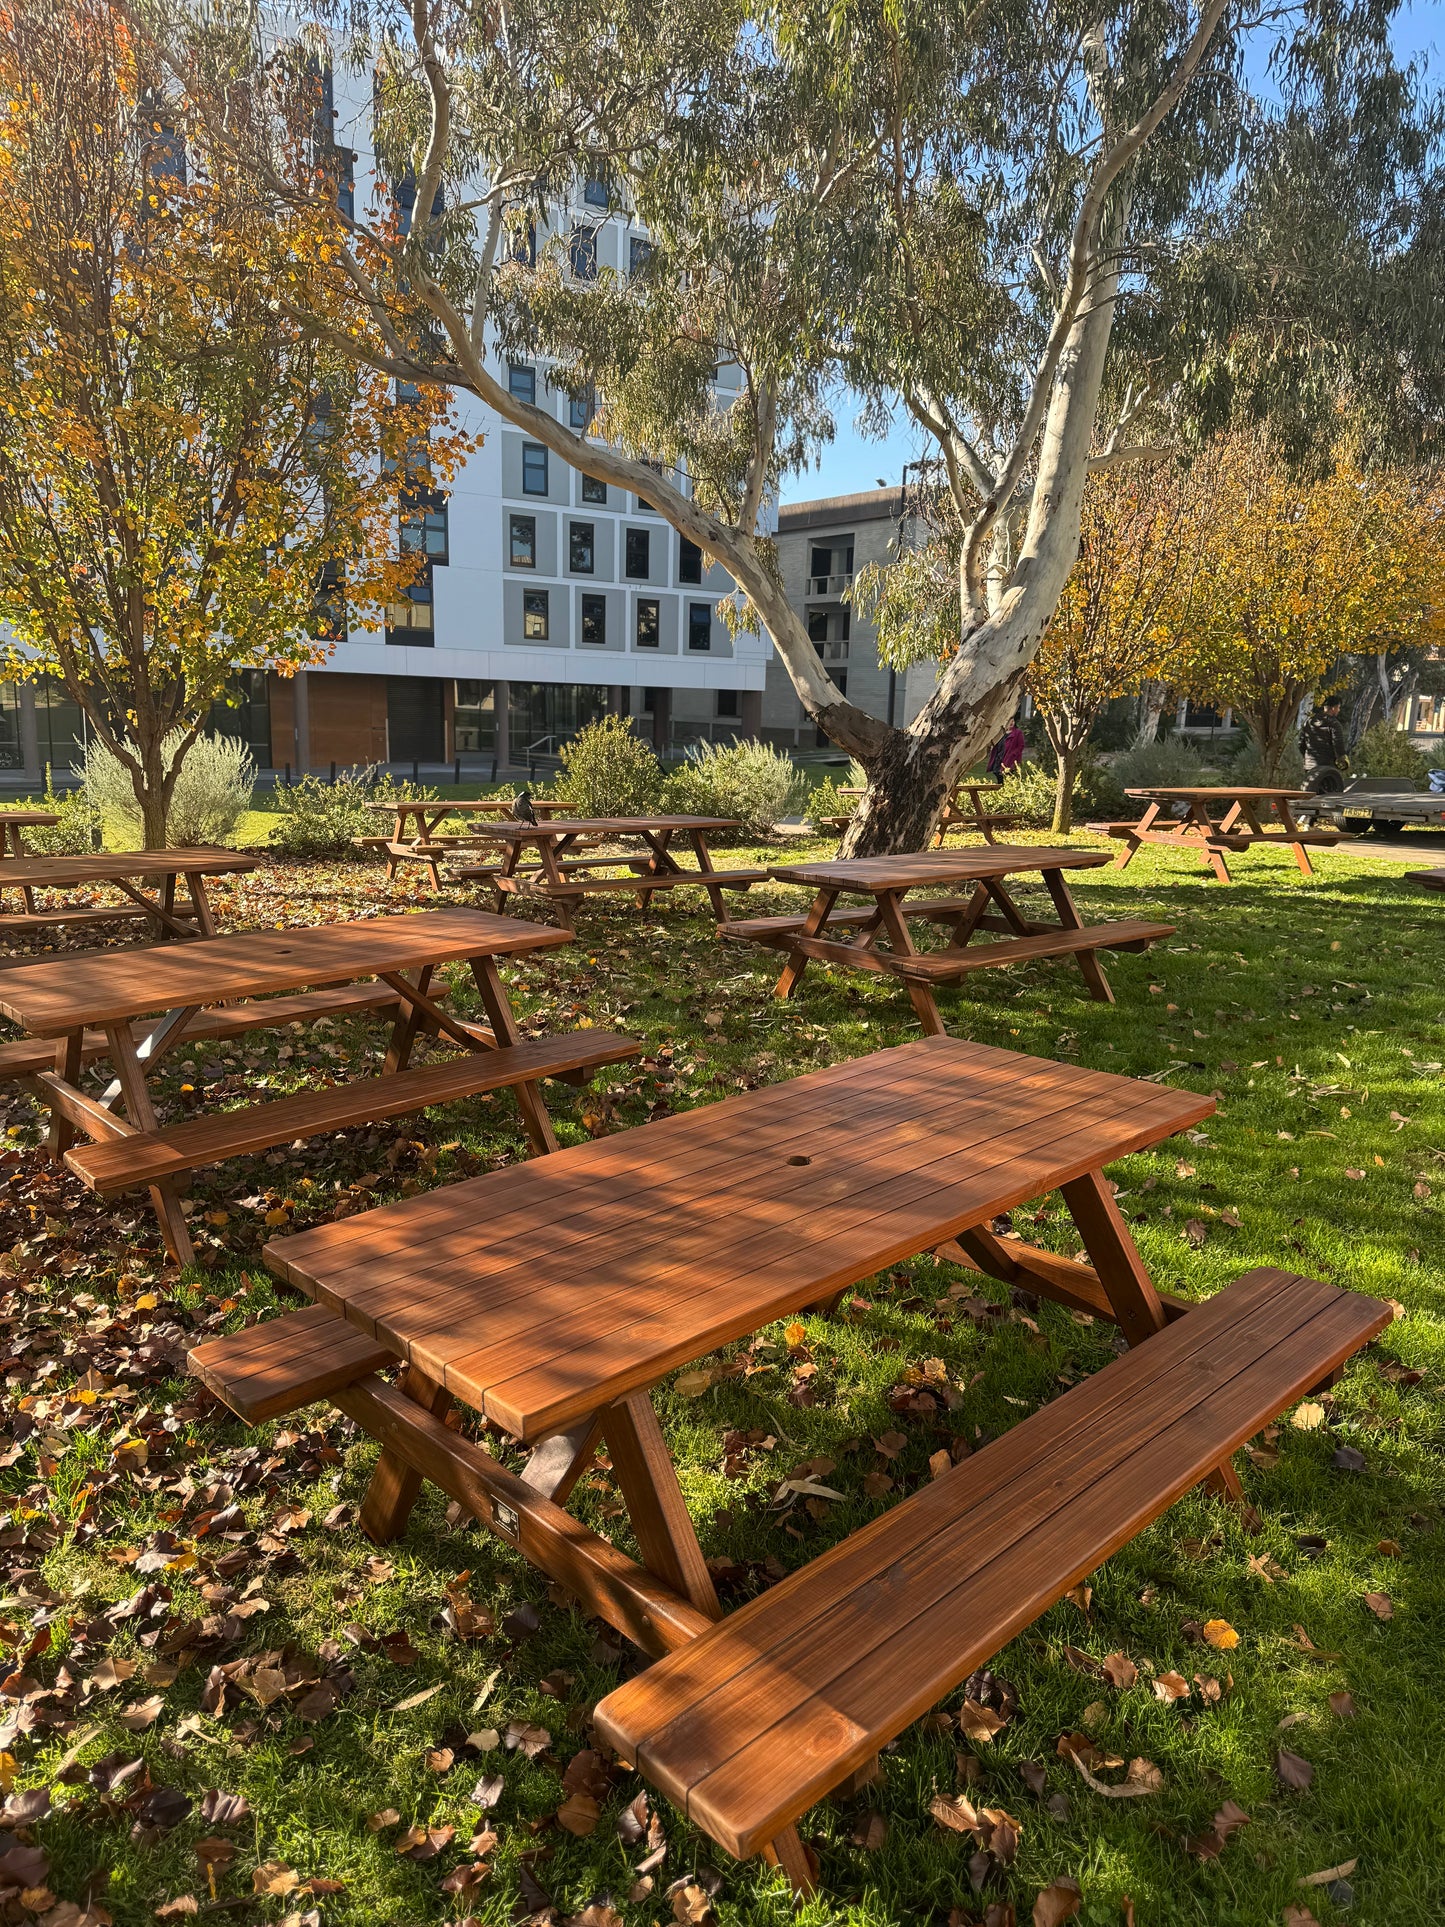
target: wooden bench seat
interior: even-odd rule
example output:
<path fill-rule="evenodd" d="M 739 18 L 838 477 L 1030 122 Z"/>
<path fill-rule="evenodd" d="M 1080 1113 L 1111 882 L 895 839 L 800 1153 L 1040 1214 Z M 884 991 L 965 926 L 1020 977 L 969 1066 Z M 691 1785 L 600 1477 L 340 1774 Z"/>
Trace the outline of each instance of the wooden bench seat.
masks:
<path fill-rule="evenodd" d="M 323 1306 L 311 1305 L 232 1334 L 208 1339 L 187 1354 L 189 1371 L 239 1416 L 251 1424 L 302 1408 L 381 1368 L 398 1362 L 395 1354 Z"/>
<path fill-rule="evenodd" d="M 965 949 L 947 949 L 910 957 L 885 959 L 885 968 L 902 978 L 925 982 L 946 982 L 976 969 L 1105 949 L 1138 951 L 1174 933 L 1176 927 L 1146 922 L 1120 922 L 1086 926 L 1078 929 L 1058 929 L 1027 936 L 1014 936 L 999 944 L 974 944 Z"/>
<path fill-rule="evenodd" d="M 718 934 L 739 941 L 747 941 L 786 947 L 795 933 L 803 931 L 807 920 L 803 913 L 751 919 L 732 920 L 718 926 Z M 938 921 L 966 915 L 971 905 L 968 898 L 942 897 L 931 899 L 907 898 L 902 905 L 903 916 Z M 877 915 L 876 906 L 832 910 L 825 927 L 830 931 L 843 927 L 861 927 Z M 1010 928 L 1002 919 L 990 916 L 979 920 L 984 927 Z"/>
<path fill-rule="evenodd" d="M 766 880 L 770 873 L 764 866 L 726 871 L 641 872 L 630 876 L 590 878 L 586 882 L 557 884 L 549 881 L 531 879 L 531 886 L 540 894 L 551 898 L 580 897 L 600 891 L 670 888 L 685 885 L 747 890 L 754 882 Z"/>
<path fill-rule="evenodd" d="M 1144 832 L 1139 833 L 1137 820 L 1125 822 L 1089 822 L 1084 827 L 1090 832 L 1115 838 L 1141 837 L 1145 840 L 1165 841 L 1185 845 L 1199 843 L 1202 847 L 1217 846 L 1236 851 L 1246 850 L 1252 841 L 1258 841 L 1251 832 L 1212 833 L 1206 838 L 1196 834 L 1182 835 L 1180 821 L 1171 818 L 1162 820 Z"/>
<path fill-rule="evenodd" d="M 730 1853 L 756 1853 L 926 1711 L 1295 1400 L 1327 1378 L 1391 1319 L 1382 1302 L 1274 1269 L 1249 1273 L 827 1552 L 605 1697 L 594 1713 L 596 1732 Z"/>
<path fill-rule="evenodd" d="M 19 933 L 35 929 L 140 918 L 154 914 L 143 905 L 126 902 L 113 905 L 82 904 L 62 909 L 50 908 L 31 911 L 0 914 L 0 934 Z M 195 917 L 189 907 L 177 905 L 170 913 L 181 918 Z M 3 871 L 0 871 L 0 884 L 3 884 Z"/>
<path fill-rule="evenodd" d="M 359 1079 L 320 1091 L 304 1092 L 227 1112 L 202 1115 L 157 1132 L 134 1132 L 67 1150 L 64 1161 L 94 1191 L 106 1193 L 154 1183 L 224 1159 L 363 1123 L 375 1122 L 490 1090 L 591 1069 L 638 1055 L 638 1042 L 616 1034 L 596 1032 L 546 1037 L 381 1076 Z"/>
<path fill-rule="evenodd" d="M 362 1014 L 394 1015 L 400 1000 L 387 984 L 356 985 L 352 985 L 261 1000 L 235 1006 L 217 1006 L 198 1012 L 187 1025 L 179 1042 L 214 1041 L 295 1022 L 315 1021 L 319 1017 Z M 21 1038 L 0 1043 L 0 1079 L 53 1070 L 56 1059 L 55 1041 Z M 82 1062 L 87 1064 L 109 1053 L 104 1033 L 90 1028 L 83 1033 Z M 433 1002 L 442 1002 L 450 995 L 450 987 L 443 983 L 427 990 Z M 147 1027 L 137 1026 L 132 1029 L 138 1043 L 145 1035 Z"/>

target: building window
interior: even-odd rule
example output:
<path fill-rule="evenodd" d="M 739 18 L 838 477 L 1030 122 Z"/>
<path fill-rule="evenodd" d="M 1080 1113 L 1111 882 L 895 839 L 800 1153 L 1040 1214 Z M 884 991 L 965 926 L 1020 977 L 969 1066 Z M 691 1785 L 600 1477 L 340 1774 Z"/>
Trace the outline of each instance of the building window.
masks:
<path fill-rule="evenodd" d="M 711 644 L 712 609 L 710 604 L 690 603 L 688 615 L 688 647 L 690 651 L 709 651 Z"/>
<path fill-rule="evenodd" d="M 590 429 L 595 412 L 595 398 L 590 392 L 582 397 L 571 397 L 569 404 L 569 424 L 574 431 L 584 433 Z"/>
<path fill-rule="evenodd" d="M 583 282 L 594 282 L 597 277 L 597 230 L 593 227 L 579 224 L 573 227 L 569 241 L 569 262 L 574 279 Z"/>
<path fill-rule="evenodd" d="M 524 591 L 523 600 L 523 634 L 525 640 L 547 640 L 549 635 L 549 592 L 545 590 Z"/>
<path fill-rule="evenodd" d="M 584 645 L 606 646 L 606 599 L 603 595 L 586 594 L 581 597 L 581 641 Z"/>
<path fill-rule="evenodd" d="M 642 709 L 644 714 L 654 714 L 659 707 L 660 689 L 648 687 L 643 689 Z"/>
<path fill-rule="evenodd" d="M 737 719 L 740 715 L 739 695 L 737 691 L 727 690 L 719 690 L 716 696 L 716 714 L 719 719 Z"/>
<path fill-rule="evenodd" d="M 625 573 L 628 578 L 646 580 L 650 573 L 650 531 L 629 528 L 626 532 L 625 545 Z"/>
<path fill-rule="evenodd" d="M 445 564 L 449 562 L 449 524 L 446 498 L 438 493 L 418 493 L 400 517 L 400 540 L 403 554 L 424 554 L 431 562 Z"/>
<path fill-rule="evenodd" d="M 430 562 L 424 564 L 422 573 L 399 598 L 388 605 L 386 612 L 386 631 L 388 644 L 429 647 L 434 645 L 433 586 Z"/>
<path fill-rule="evenodd" d="M 594 165 L 589 169 L 585 182 L 583 199 L 586 205 L 606 209 L 610 206 L 610 197 L 606 177 L 600 166 Z"/>
<path fill-rule="evenodd" d="M 654 598 L 639 598 L 636 607 L 636 646 L 640 648 L 657 648 L 660 644 L 660 601 Z"/>
<path fill-rule="evenodd" d="M 605 505 L 607 501 L 607 484 L 603 481 L 585 474 L 582 478 L 581 497 L 584 502 L 592 504 Z"/>
<path fill-rule="evenodd" d="M 536 372 L 534 368 L 526 364 L 508 363 L 508 389 L 511 396 L 525 403 L 535 405 L 536 401 Z"/>
<path fill-rule="evenodd" d="M 569 570 L 579 573 L 594 573 L 595 561 L 595 525 L 589 522 L 572 522 L 569 526 Z"/>
<path fill-rule="evenodd" d="M 511 567 L 533 569 L 537 566 L 537 525 L 535 516 L 512 514 L 510 518 L 509 537 L 509 562 Z"/>
<path fill-rule="evenodd" d="M 641 273 L 646 267 L 653 251 L 652 241 L 640 236 L 631 236 L 629 243 L 629 274 L 634 277 Z"/>
<path fill-rule="evenodd" d="M 680 582 L 687 584 L 700 584 L 702 580 L 702 551 L 698 545 L 683 537 L 680 542 L 678 573 Z"/>
<path fill-rule="evenodd" d="M 524 443 L 522 453 L 522 493 L 546 496 L 549 490 L 548 451 L 542 444 Z"/>

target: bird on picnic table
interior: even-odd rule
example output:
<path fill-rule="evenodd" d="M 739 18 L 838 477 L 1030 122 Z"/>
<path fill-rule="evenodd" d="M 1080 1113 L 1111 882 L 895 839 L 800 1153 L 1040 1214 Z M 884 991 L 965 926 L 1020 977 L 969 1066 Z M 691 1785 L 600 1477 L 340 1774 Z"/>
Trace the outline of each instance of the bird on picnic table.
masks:
<path fill-rule="evenodd" d="M 525 824 L 536 825 L 538 820 L 528 790 L 522 789 L 515 796 L 512 806 L 512 816 L 514 820 Z"/>

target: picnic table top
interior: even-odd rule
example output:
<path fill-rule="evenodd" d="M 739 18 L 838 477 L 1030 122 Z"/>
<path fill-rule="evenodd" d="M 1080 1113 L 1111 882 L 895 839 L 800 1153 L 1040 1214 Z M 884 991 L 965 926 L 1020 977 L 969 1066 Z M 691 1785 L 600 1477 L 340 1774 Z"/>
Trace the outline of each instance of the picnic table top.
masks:
<path fill-rule="evenodd" d="M 1111 852 L 1085 848 L 995 845 L 980 848 L 950 849 L 850 859 L 837 859 L 771 867 L 771 875 L 777 880 L 824 888 L 869 892 L 973 881 L 1022 871 L 1093 868 L 1112 861 Z"/>
<path fill-rule="evenodd" d="M 204 846 L 185 849 L 96 853 L 83 855 L 6 857 L 3 866 L 3 883 L 9 887 L 20 885 L 61 888 L 88 883 L 158 874 L 216 874 L 254 871 L 259 865 L 259 858 L 221 848 Z"/>
<path fill-rule="evenodd" d="M 471 909 L 456 908 L 297 928 L 257 931 L 135 951 L 91 951 L 0 972 L 0 1011 L 34 1036 L 59 1036 L 82 1026 L 124 1021 L 153 1012 L 299 988 L 323 986 L 472 955 L 517 953 L 572 942 L 571 932 Z"/>
<path fill-rule="evenodd" d="M 1131 797 L 1147 800 L 1209 800 L 1303 799 L 1314 793 L 1296 788 L 1241 785 L 1218 785 L 1214 786 L 1151 786 L 1126 789 L 1125 793 Z"/>
<path fill-rule="evenodd" d="M 1002 784 L 994 779 L 956 779 L 951 786 L 952 791 L 965 790 L 975 795 L 996 793 L 1002 790 Z M 841 795 L 859 797 L 867 793 L 863 787 L 844 787 L 837 792 Z"/>
<path fill-rule="evenodd" d="M 398 1352 L 523 1441 L 542 1436 L 781 1316 L 1209 1116 L 1212 1098 L 939 1035 L 869 1055 L 267 1244 L 264 1255 L 272 1270 Z"/>
<path fill-rule="evenodd" d="M 694 831 L 731 829 L 738 827 L 737 820 L 715 817 L 661 815 L 586 819 L 553 818 L 541 824 L 529 824 L 512 820 L 502 820 L 490 826 L 487 834 L 521 841 L 543 838 L 561 838 L 580 834 L 593 835 L 645 835 L 660 831 Z"/>
<path fill-rule="evenodd" d="M 506 815 L 511 809 L 513 804 L 505 798 L 459 799 L 441 799 L 428 800 L 406 799 L 393 801 L 367 800 L 368 809 L 396 816 L 408 814 L 428 815 L 439 812 L 462 815 L 477 813 Z M 533 798 L 533 806 L 537 811 L 557 813 L 568 806 L 558 800 Z"/>
<path fill-rule="evenodd" d="M 24 826 L 47 827 L 57 825 L 60 819 L 55 813 L 45 810 L 22 808 L 0 808 L 0 823 Z"/>

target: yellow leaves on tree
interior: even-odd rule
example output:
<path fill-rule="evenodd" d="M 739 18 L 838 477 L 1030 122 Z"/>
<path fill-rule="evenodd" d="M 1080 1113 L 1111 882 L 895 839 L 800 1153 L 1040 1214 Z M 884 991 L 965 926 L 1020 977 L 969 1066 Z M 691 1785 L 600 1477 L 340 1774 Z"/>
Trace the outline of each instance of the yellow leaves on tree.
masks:
<path fill-rule="evenodd" d="M 1198 594 L 1177 672 L 1183 688 L 1222 707 L 1231 707 L 1250 723 L 1267 775 L 1276 773 L 1305 697 L 1329 681 L 1345 653 L 1382 653 L 1431 640 L 1445 592 L 1445 503 L 1411 476 L 1397 471 L 1363 472 L 1341 451 L 1326 474 L 1301 479 L 1293 475 L 1263 431 L 1233 434 L 1199 459 L 1190 480 L 1190 518 L 1199 542 Z"/>
<path fill-rule="evenodd" d="M 242 667 L 294 668 L 324 658 L 340 592 L 352 622 L 371 627 L 417 575 L 418 558 L 402 551 L 398 516 L 449 477 L 463 448 L 439 389 L 415 388 L 400 406 L 390 380 L 329 343 L 359 326 L 342 282 L 321 270 L 285 298 L 265 271 L 275 237 L 224 164 L 212 165 L 202 126 L 190 124 L 103 0 L 36 0 L 0 16 L 0 613 L 13 635 L 0 666 L 7 675 L 54 674 L 86 711 L 92 730 L 130 769 L 150 843 L 160 842 L 178 763 Z M 293 256 L 303 279 L 327 242 L 335 209 L 306 207 Z"/>
<path fill-rule="evenodd" d="M 1079 558 L 1025 680 L 1059 761 L 1053 830 L 1071 828 L 1073 785 L 1079 753 L 1096 718 L 1113 697 L 1134 693 L 1146 679 L 1169 678 L 1186 624 L 1196 576 L 1197 533 L 1187 516 L 1184 481 L 1173 463 L 1156 460 L 1103 470 L 1089 478 L 1084 497 Z"/>

